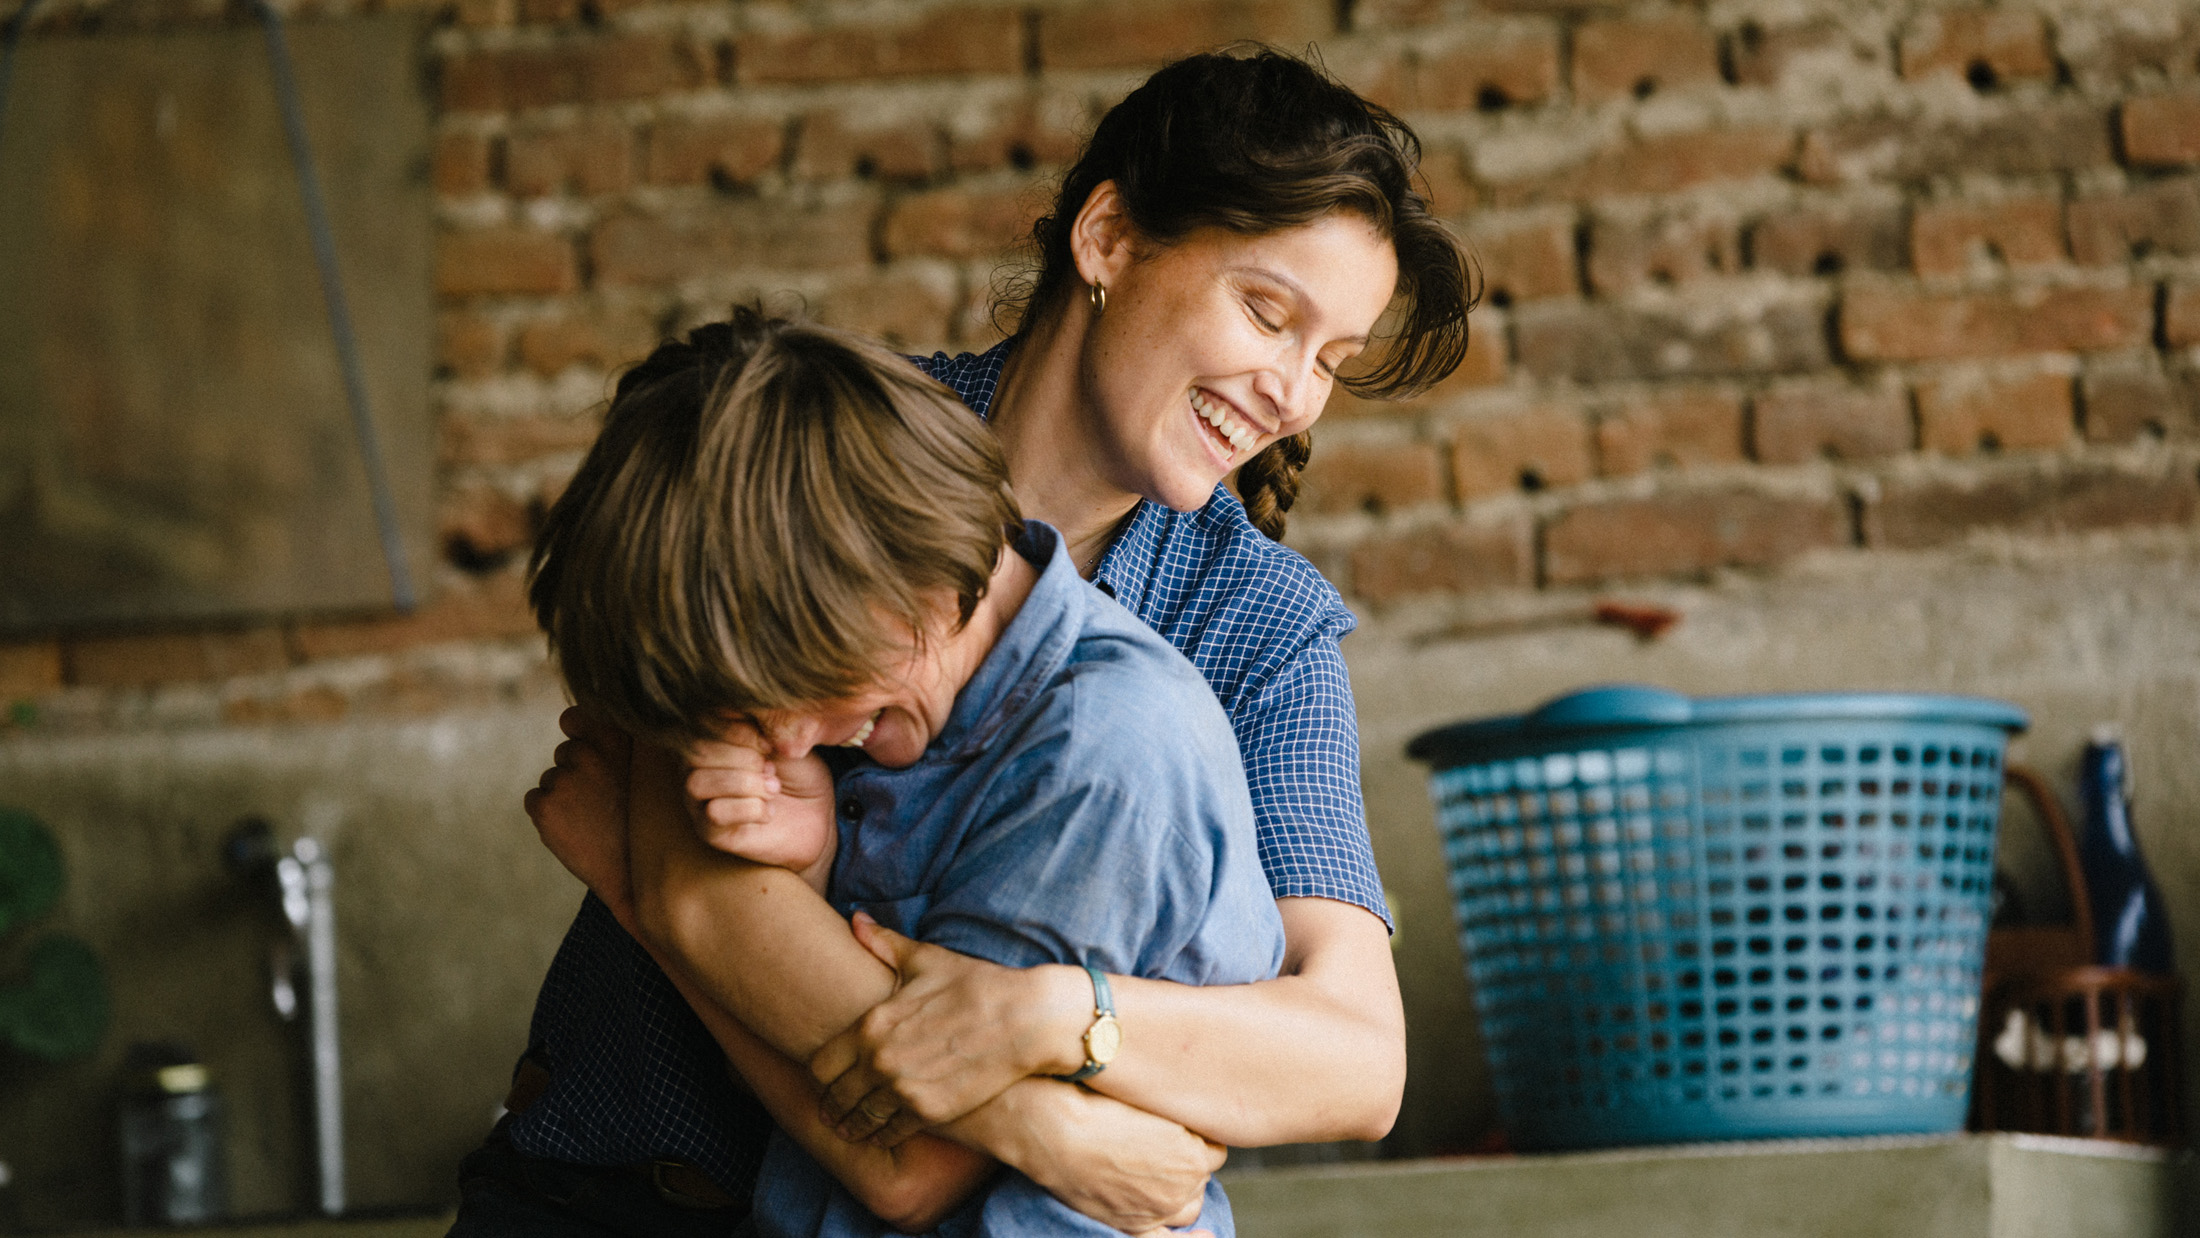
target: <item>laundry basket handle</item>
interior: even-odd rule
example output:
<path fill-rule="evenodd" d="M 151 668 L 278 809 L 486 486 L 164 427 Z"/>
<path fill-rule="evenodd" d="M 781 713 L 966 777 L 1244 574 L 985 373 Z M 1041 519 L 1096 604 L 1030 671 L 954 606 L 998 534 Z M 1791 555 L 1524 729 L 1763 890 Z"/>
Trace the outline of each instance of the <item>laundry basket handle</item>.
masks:
<path fill-rule="evenodd" d="M 2030 804 L 2053 844 L 2069 895 L 2074 930 L 2084 959 L 2089 962 L 2095 958 L 2094 926 L 2088 885 L 2081 864 L 2075 835 L 2058 797 L 2045 778 L 2035 770 L 2019 764 L 2009 763 L 2004 766 L 2007 786 L 2021 792 Z"/>

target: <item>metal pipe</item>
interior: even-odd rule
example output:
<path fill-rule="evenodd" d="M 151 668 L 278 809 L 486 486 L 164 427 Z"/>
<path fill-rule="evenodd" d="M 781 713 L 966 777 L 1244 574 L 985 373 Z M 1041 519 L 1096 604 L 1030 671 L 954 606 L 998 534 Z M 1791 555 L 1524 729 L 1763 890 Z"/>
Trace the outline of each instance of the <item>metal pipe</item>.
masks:
<path fill-rule="evenodd" d="M 333 869 L 322 846 L 311 837 L 298 839 L 293 850 L 305 878 L 307 911 L 304 925 L 315 1130 L 321 1212 L 330 1216 L 340 1215 L 346 1206 L 340 1042 L 338 1020 L 337 961 L 333 899 Z"/>

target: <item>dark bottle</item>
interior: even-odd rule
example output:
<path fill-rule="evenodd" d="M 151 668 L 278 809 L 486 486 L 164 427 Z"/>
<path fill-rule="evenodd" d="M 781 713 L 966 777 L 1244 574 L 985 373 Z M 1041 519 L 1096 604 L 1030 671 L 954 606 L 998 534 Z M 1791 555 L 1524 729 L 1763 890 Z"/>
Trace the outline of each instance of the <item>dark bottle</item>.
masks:
<path fill-rule="evenodd" d="M 2143 860 L 2132 828 L 2130 771 L 2124 747 L 2112 731 L 2103 728 L 2089 741 L 2081 760 L 2080 789 L 2084 818 L 2078 841 L 2079 856 L 2089 889 L 2096 939 L 2096 961 L 2103 965 L 2128 967 L 2147 973 L 2168 974 L 2172 969 L 2171 942 L 2164 901 Z"/>
<path fill-rule="evenodd" d="M 205 1068 L 186 1047 L 170 1043 L 134 1045 L 129 1056 L 130 1079 L 119 1116 L 126 1225 L 204 1225 L 225 1218 L 227 1211 L 227 1185 L 223 1144 L 223 1103 Z"/>

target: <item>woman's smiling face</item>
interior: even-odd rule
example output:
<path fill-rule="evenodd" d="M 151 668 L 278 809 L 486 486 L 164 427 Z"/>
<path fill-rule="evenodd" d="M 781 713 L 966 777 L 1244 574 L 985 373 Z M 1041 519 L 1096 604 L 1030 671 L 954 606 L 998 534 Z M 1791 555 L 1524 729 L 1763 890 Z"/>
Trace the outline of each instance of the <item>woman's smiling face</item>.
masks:
<path fill-rule="evenodd" d="M 1112 185 L 1103 185 L 1078 220 L 1079 273 L 1106 286 L 1105 308 L 1090 320 L 1079 378 L 1084 403 L 1096 416 L 1094 449 L 1111 484 L 1181 511 L 1199 508 L 1221 480 L 1265 446 L 1311 427 L 1327 402 L 1337 370 L 1360 353 L 1395 289 L 1398 263 L 1391 243 L 1358 214 L 1337 213 L 1298 227 L 1250 237 L 1211 227 L 1164 246 L 1126 238 Z"/>

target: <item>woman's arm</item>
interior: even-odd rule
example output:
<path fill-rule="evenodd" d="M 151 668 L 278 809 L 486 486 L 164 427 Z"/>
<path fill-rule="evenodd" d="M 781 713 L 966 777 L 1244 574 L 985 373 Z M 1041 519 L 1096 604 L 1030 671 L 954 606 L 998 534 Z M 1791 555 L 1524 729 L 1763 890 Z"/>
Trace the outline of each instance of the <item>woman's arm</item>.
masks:
<path fill-rule="evenodd" d="M 1177 1121 L 1217 1142 L 1243 1146 L 1382 1137 L 1395 1119 L 1404 1080 L 1404 1018 L 1385 926 L 1375 915 L 1351 904 L 1316 898 L 1280 899 L 1288 949 L 1280 977 L 1248 985 L 1201 987 L 1124 977 L 1110 977 L 1125 1042 L 1111 1065 L 1085 1085 L 1136 1107 Z M 883 1143 L 952 1118 L 1019 1077 L 1072 1072 L 1083 1064 L 1082 1035 L 1093 1019 L 1091 982 L 1081 969 L 1056 966 L 1010 969 L 913 941 L 861 923 L 857 931 L 902 973 L 902 987 L 811 1058 L 812 1073 L 828 1085 L 825 1108 L 845 1139 L 879 1135 Z M 894 1114 L 889 1124 L 865 1116 Z"/>
<path fill-rule="evenodd" d="M 743 861 L 705 847 L 688 826 L 679 767 L 669 753 L 636 743 L 626 797 L 634 929 L 783 1128 L 874 1212 L 913 1233 L 929 1227 L 980 1186 L 993 1170 L 983 1150 L 1014 1166 L 1069 1205 L 1115 1228 L 1136 1233 L 1197 1218 L 1207 1176 L 1222 1163 L 1223 1152 L 1176 1124 L 1070 1086 L 1043 1080 L 1026 1080 L 941 1132 L 968 1148 L 926 1138 L 889 1150 L 839 1141 L 821 1118 L 818 1089 L 797 1062 L 858 1014 L 893 992 L 894 974 L 859 944 L 831 908 L 792 873 Z M 752 1001 L 785 1042 L 748 1027 L 736 1002 Z M 728 925 L 746 925 L 747 938 L 735 936 Z"/>

